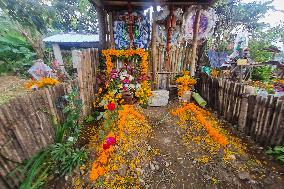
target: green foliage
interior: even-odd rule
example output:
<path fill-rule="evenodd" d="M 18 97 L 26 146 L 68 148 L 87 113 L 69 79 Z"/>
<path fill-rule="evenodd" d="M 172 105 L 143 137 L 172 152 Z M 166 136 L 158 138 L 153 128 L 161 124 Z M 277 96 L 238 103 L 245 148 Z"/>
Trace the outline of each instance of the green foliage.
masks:
<path fill-rule="evenodd" d="M 276 146 L 273 148 L 269 147 L 269 148 L 266 152 L 267 154 L 272 156 L 276 158 L 276 160 L 280 161 L 283 165 L 284 163 L 284 146 Z"/>
<path fill-rule="evenodd" d="M 70 175 L 74 169 L 76 169 L 83 165 L 87 157 L 87 153 L 85 149 L 83 148 L 79 149 L 77 148 L 73 148 L 71 144 L 69 143 L 62 144 L 60 143 L 56 143 L 52 148 L 51 154 L 52 158 L 57 164 L 57 169 L 59 172 L 61 176 Z"/>
<path fill-rule="evenodd" d="M 21 172 L 25 177 L 25 178 L 20 187 L 20 189 L 36 189 L 41 188 L 50 174 L 52 169 L 52 166 L 50 154 L 50 148 L 48 148 L 43 150 L 36 155 L 32 158 L 25 162 L 25 166 L 22 168 Z"/>
<path fill-rule="evenodd" d="M 67 114 L 66 121 L 62 124 L 55 124 L 55 144 L 48 147 L 40 152 L 32 158 L 26 161 L 24 165 L 21 169 L 22 174 L 25 178 L 21 185 L 20 189 L 37 189 L 45 184 L 49 176 L 53 174 L 58 171 L 61 176 L 70 175 L 74 169 L 76 169 L 82 165 L 85 161 L 88 155 L 84 147 L 80 148 L 76 146 L 76 143 L 80 134 L 81 128 L 79 124 L 80 113 L 81 109 L 81 102 L 78 98 L 78 92 L 75 88 L 69 94 L 63 97 L 67 103 L 63 111 Z"/>
<path fill-rule="evenodd" d="M 270 79 L 271 75 L 273 72 L 273 68 L 269 66 L 262 66 L 258 67 L 254 67 L 251 75 L 251 79 L 255 81 L 261 81 L 268 82 Z"/>
<path fill-rule="evenodd" d="M 217 13 L 219 18 L 213 37 L 209 39 L 208 46 L 210 47 L 214 46 L 217 51 L 228 51 L 227 46 L 233 43 L 237 34 L 231 31 L 244 27 L 247 28 L 251 34 L 249 45 L 250 54 L 252 59 L 258 62 L 262 62 L 266 61 L 271 60 L 273 54 L 263 49 L 268 47 L 279 38 L 281 33 L 283 33 L 283 27 L 278 27 L 267 29 L 270 26 L 260 21 L 266 14 L 270 10 L 274 7 L 271 5 L 272 1 L 260 2 L 243 3 L 239 0 L 220 0 L 215 3 L 214 7 Z"/>
<path fill-rule="evenodd" d="M 31 46 L 26 40 L 26 39 L 21 36 L 20 32 L 18 32 L 16 27 L 10 22 L 8 18 L 4 16 L 0 16 L 0 25 L 4 25 L 8 27 L 0 27 L 0 63 L 1 61 L 0 68 L 0 74 L 10 72 L 23 74 L 31 65 L 33 60 L 35 59 L 36 54 L 33 50 Z"/>

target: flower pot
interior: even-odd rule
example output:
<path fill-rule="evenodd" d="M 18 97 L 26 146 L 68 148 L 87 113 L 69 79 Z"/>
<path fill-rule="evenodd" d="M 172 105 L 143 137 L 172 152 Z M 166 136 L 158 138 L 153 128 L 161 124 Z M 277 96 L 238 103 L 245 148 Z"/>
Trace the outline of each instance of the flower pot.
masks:
<path fill-rule="evenodd" d="M 130 92 L 128 91 L 124 91 L 126 92 L 122 92 L 122 97 L 124 101 L 124 104 L 133 104 L 133 98 Z"/>
<path fill-rule="evenodd" d="M 190 102 L 191 100 L 192 92 L 188 90 L 189 91 L 187 91 L 181 96 L 181 100 L 184 102 Z"/>

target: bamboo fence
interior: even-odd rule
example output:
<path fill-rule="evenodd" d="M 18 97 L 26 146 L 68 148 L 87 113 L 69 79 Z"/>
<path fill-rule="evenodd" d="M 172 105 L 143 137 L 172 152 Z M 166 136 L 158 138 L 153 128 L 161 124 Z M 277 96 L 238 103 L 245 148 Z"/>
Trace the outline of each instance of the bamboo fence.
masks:
<path fill-rule="evenodd" d="M 1 106 L 0 109 L 0 163 L 1 167 L 0 172 L 0 188 L 18 188 L 20 180 L 19 173 L 15 172 L 15 174 L 10 174 L 15 167 L 26 159 L 31 158 L 36 153 L 54 142 L 54 135 L 53 122 L 55 121 L 62 122 L 65 118 L 62 112 L 64 102 L 62 97 L 70 91 L 72 87 L 77 85 L 76 81 L 73 82 L 60 84 L 54 87 L 30 93 L 23 97 L 19 97 L 12 100 L 8 103 Z"/>
<path fill-rule="evenodd" d="M 62 97 L 70 92 L 74 88 L 79 88 L 79 95 L 83 102 L 82 117 L 88 115 L 92 109 L 92 104 L 96 90 L 96 82 L 98 62 L 98 49 L 87 49 L 79 53 L 78 65 L 77 69 L 78 73 L 78 80 L 60 84 L 56 86 L 46 89 L 33 92 L 24 96 L 13 99 L 8 103 L 0 106 L 0 163 L 1 167 L 0 172 L 0 189 L 14 189 L 19 188 L 19 184 L 21 180 L 19 172 L 11 173 L 14 168 L 25 160 L 33 157 L 36 153 L 54 142 L 54 121 L 61 123 L 66 119 L 62 111 L 66 103 Z"/>
<path fill-rule="evenodd" d="M 229 81 L 230 80 L 213 78 L 207 75 L 202 73 L 199 77 L 196 87 L 201 96 L 208 102 L 209 107 L 218 112 L 218 114 L 230 123 L 238 127 L 236 128 L 243 132 L 261 145 L 266 146 L 284 145 L 284 101 L 269 94 L 268 97 L 246 94 L 246 86 L 242 84 Z"/>
<path fill-rule="evenodd" d="M 153 55 L 157 60 L 157 65 L 153 66 L 154 67 L 152 68 L 156 70 L 150 70 L 154 73 L 153 76 L 152 81 L 156 81 L 156 88 L 159 89 L 168 89 L 170 86 L 175 84 L 175 76 L 183 73 L 183 69 L 184 70 L 189 67 L 189 63 L 191 56 L 192 51 L 191 44 L 189 43 L 183 42 L 183 43 L 175 45 L 172 46 L 168 54 L 166 51 L 166 49 L 164 45 L 157 45 L 157 50 L 154 52 L 157 52 L 157 56 Z M 166 69 L 166 64 L 167 60 L 169 61 L 169 66 L 170 64 L 169 70 Z"/>

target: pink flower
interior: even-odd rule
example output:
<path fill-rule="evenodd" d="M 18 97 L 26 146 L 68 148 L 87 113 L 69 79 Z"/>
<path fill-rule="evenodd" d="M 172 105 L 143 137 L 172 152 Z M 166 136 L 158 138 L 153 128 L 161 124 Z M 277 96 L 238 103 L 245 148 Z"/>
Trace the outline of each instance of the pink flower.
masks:
<path fill-rule="evenodd" d="M 116 143 L 116 138 L 114 137 L 108 137 L 106 140 L 106 144 L 111 145 L 117 144 Z"/>
<path fill-rule="evenodd" d="M 125 84 L 129 84 L 130 82 L 129 78 L 126 77 L 122 82 Z"/>

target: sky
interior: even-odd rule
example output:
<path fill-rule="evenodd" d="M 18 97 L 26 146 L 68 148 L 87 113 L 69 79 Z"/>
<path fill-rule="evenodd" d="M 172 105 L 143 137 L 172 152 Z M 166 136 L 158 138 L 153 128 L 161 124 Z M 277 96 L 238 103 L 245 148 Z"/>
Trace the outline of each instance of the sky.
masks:
<path fill-rule="evenodd" d="M 270 24 L 272 27 L 277 25 L 281 22 L 280 21 L 284 22 L 284 13 L 277 11 L 269 11 L 266 15 L 262 20 L 263 21 Z M 283 10 L 284 12 L 284 0 L 273 0 L 275 1 L 271 4 L 278 10 Z M 265 2 L 269 0 L 242 0 L 242 2 L 247 3 L 256 1 L 257 2 Z"/>

